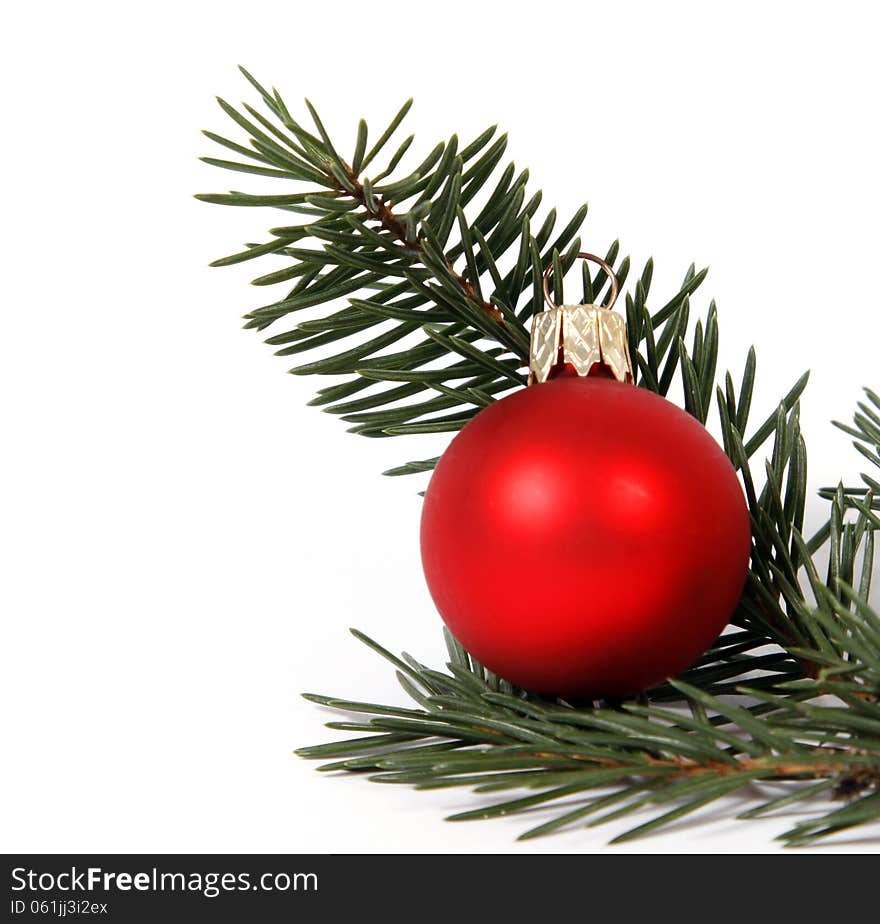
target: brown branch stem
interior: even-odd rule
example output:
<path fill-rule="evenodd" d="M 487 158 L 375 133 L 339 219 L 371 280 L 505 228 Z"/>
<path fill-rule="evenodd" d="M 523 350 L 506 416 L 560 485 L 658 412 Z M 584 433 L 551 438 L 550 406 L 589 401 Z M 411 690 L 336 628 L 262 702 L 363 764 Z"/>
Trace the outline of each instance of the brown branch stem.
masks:
<path fill-rule="evenodd" d="M 422 255 L 424 251 L 421 241 L 410 242 L 407 238 L 404 226 L 394 213 L 390 205 L 382 198 L 377 196 L 378 209 L 374 210 L 368 202 L 362 183 L 346 163 L 348 178 L 355 191 L 353 196 L 383 228 L 394 236 L 408 249 Z M 499 324 L 504 325 L 503 314 L 497 306 L 478 297 L 472 283 L 456 270 L 451 261 L 447 261 L 448 269 L 460 286 L 465 296 L 479 308 L 487 313 Z M 352 194 L 341 186 L 336 187 L 342 193 Z"/>
<path fill-rule="evenodd" d="M 849 779 L 857 780 L 861 788 L 880 787 L 880 757 L 875 764 L 858 763 L 848 764 L 834 761 L 800 762 L 784 758 L 766 757 L 757 758 L 751 757 L 738 758 L 734 764 L 718 760 L 699 761 L 684 757 L 656 758 L 644 755 L 645 765 L 652 768 L 669 769 L 671 778 L 693 777 L 703 775 L 730 776 L 743 772 L 768 770 L 777 778 L 805 777 L 810 778 L 840 777 L 842 785 Z M 633 777 L 639 775 L 640 765 L 593 755 L 575 755 L 571 758 L 609 769 L 631 769 Z M 536 751 L 532 756 L 539 758 L 559 758 L 559 753 Z M 843 753 L 835 749 L 835 754 Z"/>

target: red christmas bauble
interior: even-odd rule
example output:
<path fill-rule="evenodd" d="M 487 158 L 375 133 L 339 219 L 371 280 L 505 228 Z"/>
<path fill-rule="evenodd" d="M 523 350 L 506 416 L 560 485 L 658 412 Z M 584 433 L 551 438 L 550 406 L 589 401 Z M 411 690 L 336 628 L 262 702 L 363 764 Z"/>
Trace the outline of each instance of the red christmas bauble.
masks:
<path fill-rule="evenodd" d="M 742 489 L 727 456 L 699 422 L 670 402 L 642 388 L 593 376 L 563 377 L 516 392 L 481 411 L 454 439 L 437 465 L 425 496 L 421 525 L 422 560 L 429 589 L 441 615 L 455 637 L 483 664 L 510 682 L 544 695 L 600 699 L 639 692 L 683 670 L 704 652 L 727 624 L 744 586 L 750 551 L 750 523 Z"/>

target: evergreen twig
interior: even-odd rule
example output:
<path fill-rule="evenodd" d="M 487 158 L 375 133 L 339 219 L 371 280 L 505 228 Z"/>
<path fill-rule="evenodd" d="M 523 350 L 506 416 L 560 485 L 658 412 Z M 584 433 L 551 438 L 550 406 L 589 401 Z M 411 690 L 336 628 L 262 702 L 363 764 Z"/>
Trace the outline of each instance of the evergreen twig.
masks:
<path fill-rule="evenodd" d="M 655 307 L 651 259 L 623 300 L 638 385 L 667 396 L 676 391 L 688 411 L 705 424 L 715 406 L 725 450 L 742 478 L 752 522 L 753 545 L 748 582 L 729 629 L 692 668 L 631 702 L 575 705 L 534 696 L 489 673 L 446 633 L 450 659 L 444 673 L 394 656 L 358 632 L 354 634 L 391 662 L 415 707 L 388 706 L 312 695 L 308 699 L 356 717 L 327 727 L 366 734 L 299 750 L 302 756 L 334 759 L 320 769 L 365 772 L 374 780 L 426 788 L 467 785 L 482 793 L 524 790 L 529 793 L 453 816 L 458 820 L 495 817 L 543 806 L 556 814 L 522 836 L 533 837 L 578 824 L 596 825 L 650 809 L 653 817 L 616 837 L 618 841 L 647 834 L 750 784 L 786 783 L 787 792 L 741 813 L 752 818 L 829 794 L 847 804 L 796 824 L 780 836 L 787 845 L 803 845 L 880 817 L 880 618 L 868 603 L 880 510 L 880 481 L 863 472 L 863 486 L 821 489 L 830 506 L 827 521 L 813 537 L 804 536 L 807 458 L 799 423 L 799 402 L 808 378 L 800 378 L 763 422 L 751 424 L 757 358 L 751 349 L 738 384 L 729 372 L 717 382 L 718 318 L 714 301 L 704 318 L 693 321 L 691 300 L 707 274 L 691 265 L 677 292 Z M 307 101 L 313 131 L 296 122 L 283 99 L 243 71 L 269 115 L 249 105 L 219 104 L 247 135 L 246 145 L 209 131 L 206 136 L 242 159 L 204 158 L 210 165 L 286 183 L 280 194 L 223 193 L 199 196 L 208 203 L 281 209 L 305 220 L 272 229 L 269 239 L 214 262 L 223 266 L 263 257 L 283 260 L 283 266 L 254 280 L 257 286 L 288 284 L 283 296 L 246 314 L 246 327 L 271 332 L 268 341 L 284 357 L 317 350 L 320 356 L 290 371 L 335 377 L 312 401 L 371 438 L 458 430 L 483 407 L 525 382 L 529 319 L 541 306 L 541 274 L 553 262 L 556 287 L 577 256 L 586 205 L 555 235 L 556 210 L 538 219 L 542 193 L 527 194 L 529 172 L 501 166 L 507 143 L 492 127 L 461 148 L 455 134 L 403 172 L 414 138 L 407 136 L 377 173 L 367 176 L 411 107 L 408 101 L 371 147 L 367 123 L 360 121 L 350 161 L 341 156 L 313 105 Z M 868 389 L 852 424 L 838 424 L 872 466 L 880 467 L 880 397 Z M 599 302 L 608 279 L 583 268 L 583 302 Z M 631 265 L 615 241 L 606 253 L 623 286 Z M 430 458 L 389 469 L 389 476 L 428 472 L 438 460 Z M 343 298 L 348 304 L 323 316 L 315 309 Z"/>

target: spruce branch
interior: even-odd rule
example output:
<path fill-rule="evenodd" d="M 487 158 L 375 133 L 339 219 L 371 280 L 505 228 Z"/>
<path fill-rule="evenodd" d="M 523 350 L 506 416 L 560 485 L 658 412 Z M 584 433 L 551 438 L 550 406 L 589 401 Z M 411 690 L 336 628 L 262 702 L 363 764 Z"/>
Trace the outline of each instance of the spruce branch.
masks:
<path fill-rule="evenodd" d="M 616 839 L 645 835 L 747 786 L 783 783 L 787 791 L 741 813 L 748 819 L 829 796 L 846 803 L 798 823 L 780 836 L 787 845 L 801 845 L 880 818 L 880 618 L 869 602 L 880 510 L 880 397 L 868 389 L 851 424 L 839 424 L 871 467 L 858 487 L 825 487 L 828 519 L 813 536 L 804 535 L 808 454 L 800 428 L 799 403 L 808 379 L 802 375 L 763 420 L 752 421 L 757 370 L 755 349 L 749 351 L 740 374 L 717 374 L 719 315 L 713 301 L 699 318 L 691 305 L 707 274 L 692 265 L 671 297 L 656 298 L 653 261 L 649 259 L 624 296 L 629 346 L 639 386 L 678 401 L 703 424 L 717 419 L 724 449 L 743 481 L 754 539 L 747 585 L 729 628 L 690 669 L 630 702 L 574 704 L 535 697 L 485 670 L 447 634 L 447 669 L 431 670 L 408 656 L 396 657 L 355 630 L 362 641 L 391 662 L 413 706 L 386 705 L 313 695 L 306 698 L 348 714 L 327 727 L 359 736 L 300 750 L 305 757 L 333 758 L 320 769 L 367 773 L 380 782 L 427 788 L 467 785 L 482 793 L 524 790 L 527 794 L 459 814 L 456 819 L 486 818 L 544 807 L 554 816 L 522 835 L 529 838 L 579 824 L 598 825 L 647 809 L 655 814 Z M 270 229 L 269 238 L 214 262 L 217 267 L 266 258 L 282 265 L 253 279 L 257 287 L 285 286 L 282 296 L 247 313 L 245 327 L 265 332 L 280 356 L 312 355 L 290 372 L 333 377 L 310 403 L 344 419 L 356 434 L 379 437 L 458 431 L 482 408 L 525 383 L 529 319 L 542 308 L 541 275 L 552 264 L 555 301 L 563 303 L 562 277 L 576 260 L 587 210 L 584 204 L 559 231 L 555 208 L 540 216 L 542 194 L 528 192 L 529 173 L 503 163 L 508 139 L 491 127 L 463 147 L 455 134 L 412 163 L 413 135 L 387 151 L 412 102 L 406 102 L 371 146 L 367 122 L 359 121 L 351 157 L 343 156 L 311 102 L 305 102 L 313 130 L 298 123 L 277 90 L 267 90 L 243 69 L 262 106 L 219 104 L 244 135 L 244 144 L 211 131 L 204 134 L 238 159 L 202 158 L 213 166 L 284 185 L 282 192 L 199 195 L 207 203 L 274 209 L 305 218 Z M 599 303 L 609 278 L 583 264 L 582 302 Z M 631 268 L 615 240 L 605 253 L 623 287 Z M 393 467 L 387 475 L 429 473 L 438 459 L 428 458 Z"/>
<path fill-rule="evenodd" d="M 267 338 L 280 355 L 292 356 L 347 340 L 346 349 L 294 367 L 293 373 L 342 376 L 344 380 L 320 390 L 313 403 L 351 423 L 354 431 L 371 437 L 458 430 L 482 407 L 526 381 L 522 369 L 528 360 L 528 318 L 541 307 L 540 276 L 555 258 L 566 270 L 575 260 L 587 206 L 582 206 L 554 238 L 557 211 L 550 209 L 533 235 L 542 193 L 527 194 L 528 171 L 517 172 L 513 163 L 500 167 L 508 141 L 491 127 L 463 147 L 455 136 L 432 147 L 426 156 L 400 177 L 395 176 L 413 144 L 410 135 L 378 174 L 367 176 L 366 169 L 376 161 L 410 109 L 407 101 L 368 152 L 369 127 L 361 120 L 351 160 L 343 158 L 311 102 L 306 104 L 316 130 L 310 132 L 294 119 L 277 90 L 269 91 L 243 70 L 269 115 L 246 103 L 240 110 L 221 100 L 221 108 L 246 134 L 249 147 L 210 131 L 206 137 L 245 158 L 236 162 L 203 157 L 210 165 L 311 187 L 273 195 L 239 192 L 199 195 L 203 201 L 243 207 L 270 207 L 309 216 L 309 222 L 272 228 L 272 238 L 214 262 L 224 266 L 266 256 L 290 260 L 283 268 L 256 277 L 255 286 L 293 284 L 283 296 L 246 314 L 246 326 L 262 331 L 282 325 L 289 316 L 344 298 L 349 306 L 322 317 L 310 317 Z M 629 262 L 624 257 L 615 268 L 625 279 Z M 616 263 L 619 249 L 615 243 L 608 251 L 609 262 Z M 598 276 L 594 287 L 597 295 L 607 280 Z M 428 391 L 438 396 L 414 401 Z"/>
<path fill-rule="evenodd" d="M 880 710 L 864 705 L 856 715 L 850 707 L 814 706 L 807 701 L 833 692 L 824 680 L 800 682 L 795 693 L 771 694 L 756 685 L 735 688 L 750 704 L 739 706 L 679 679 L 669 683 L 679 694 L 675 709 L 640 702 L 587 706 L 543 699 L 511 686 L 481 666 L 446 632 L 450 660 L 445 673 L 429 669 L 405 655 L 399 659 L 354 629 L 354 634 L 395 666 L 401 684 L 419 708 L 405 708 L 306 694 L 311 702 L 354 715 L 367 714 L 368 721 L 330 722 L 329 728 L 367 733 L 359 737 L 297 750 L 305 758 L 333 759 L 319 770 L 365 773 L 375 782 L 405 784 L 424 790 L 468 785 L 479 795 L 521 789 L 534 794 L 494 802 L 450 817 L 454 821 L 488 819 L 544 806 L 557 814 L 521 835 L 521 840 L 548 834 L 589 819 L 588 827 L 623 818 L 642 809 L 660 813 L 613 838 L 616 843 L 651 833 L 706 805 L 755 783 L 787 783 L 788 792 L 742 811 L 740 818 L 758 817 L 786 807 L 805 804 L 822 793 L 851 801 L 848 806 L 799 823 L 779 836 L 790 846 L 803 845 L 853 826 L 880 819 Z M 572 809 L 573 796 L 582 803 Z"/>

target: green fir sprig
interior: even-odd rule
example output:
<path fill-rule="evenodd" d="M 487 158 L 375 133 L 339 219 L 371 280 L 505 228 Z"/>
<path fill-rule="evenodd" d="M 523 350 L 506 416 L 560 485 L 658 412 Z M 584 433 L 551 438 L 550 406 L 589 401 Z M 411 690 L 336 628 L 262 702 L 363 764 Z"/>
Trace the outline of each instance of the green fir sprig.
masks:
<path fill-rule="evenodd" d="M 751 517 L 753 544 L 747 585 L 730 627 L 691 669 L 631 701 L 607 703 L 552 702 L 514 687 L 481 666 L 447 633 L 449 660 L 444 671 L 431 670 L 406 655 L 396 657 L 358 632 L 354 634 L 392 663 L 413 707 L 391 706 L 313 695 L 306 698 L 352 715 L 327 726 L 359 736 L 299 750 L 304 757 L 333 758 L 320 769 L 366 773 L 375 781 L 427 788 L 467 785 L 479 793 L 526 792 L 452 817 L 458 821 L 543 809 L 551 816 L 522 837 L 617 820 L 643 809 L 653 815 L 615 840 L 644 835 L 753 783 L 786 783 L 785 794 L 750 807 L 741 817 L 755 817 L 829 796 L 839 801 L 779 835 L 792 846 L 880 819 L 880 616 L 869 605 L 875 532 L 880 526 L 880 481 L 863 473 L 863 486 L 822 489 L 829 506 L 826 523 L 812 537 L 804 534 L 808 458 L 799 425 L 799 404 L 808 376 L 796 381 L 770 416 L 756 424 L 750 420 L 756 376 L 756 353 L 750 349 L 741 374 L 717 377 L 718 319 L 714 301 L 703 318 L 691 322 L 691 299 L 707 275 L 690 266 L 677 292 L 657 301 L 652 290 L 653 262 L 649 260 L 625 298 L 629 345 L 640 387 L 675 397 L 703 424 L 715 413 L 726 453 L 742 478 Z M 264 107 L 219 105 L 246 135 L 246 145 L 208 131 L 204 133 L 238 159 L 203 158 L 214 166 L 281 181 L 279 194 L 224 193 L 198 196 L 204 201 L 237 206 L 272 207 L 301 217 L 213 265 L 274 256 L 281 266 L 253 280 L 256 286 L 285 285 L 282 295 L 246 314 L 246 327 L 266 332 L 278 355 L 314 354 L 290 372 L 333 377 L 311 403 L 345 419 L 353 432 L 372 437 L 459 431 L 479 410 L 526 382 L 529 319 L 542 306 L 541 277 L 552 264 L 556 303 L 563 303 L 562 276 L 576 260 L 587 210 L 583 204 L 559 230 L 555 208 L 541 213 L 542 194 L 528 192 L 529 173 L 503 164 L 507 141 L 491 127 L 463 146 L 454 135 L 411 163 L 412 136 L 390 145 L 411 104 L 407 102 L 371 146 L 367 123 L 360 121 L 350 157 L 342 157 L 313 106 L 306 100 L 312 129 L 295 120 L 282 97 L 243 71 Z M 880 467 L 880 397 L 868 390 L 852 425 L 839 424 L 872 466 Z M 598 303 L 609 279 L 583 265 L 580 301 Z M 605 254 L 623 286 L 631 268 L 615 241 Z M 391 468 L 389 476 L 431 471 L 435 457 Z"/>

